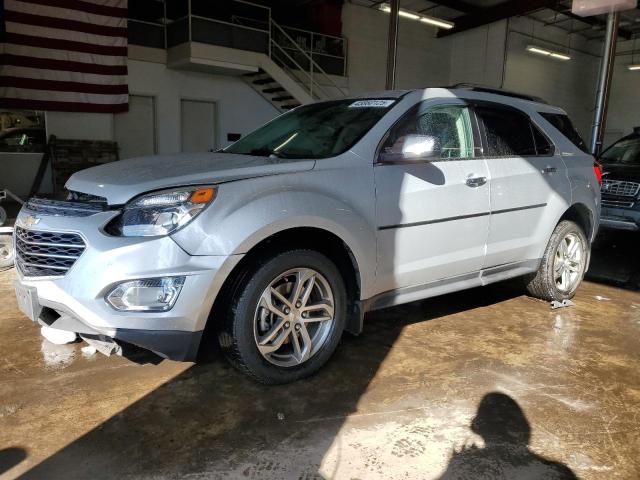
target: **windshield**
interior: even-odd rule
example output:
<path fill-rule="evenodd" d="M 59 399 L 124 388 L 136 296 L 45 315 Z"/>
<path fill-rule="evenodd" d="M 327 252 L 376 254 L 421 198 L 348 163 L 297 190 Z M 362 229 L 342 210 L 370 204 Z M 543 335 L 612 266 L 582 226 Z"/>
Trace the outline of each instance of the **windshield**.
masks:
<path fill-rule="evenodd" d="M 633 137 L 619 140 L 599 156 L 601 161 L 606 164 L 640 165 L 640 137 Z"/>
<path fill-rule="evenodd" d="M 396 99 L 365 99 L 355 100 L 351 99 L 317 103 L 299 107 L 277 118 L 226 148 L 222 152 L 266 156 L 273 155 L 284 158 L 308 158 L 312 159 L 332 157 L 343 153 L 349 149 L 386 114 L 395 103 Z"/>

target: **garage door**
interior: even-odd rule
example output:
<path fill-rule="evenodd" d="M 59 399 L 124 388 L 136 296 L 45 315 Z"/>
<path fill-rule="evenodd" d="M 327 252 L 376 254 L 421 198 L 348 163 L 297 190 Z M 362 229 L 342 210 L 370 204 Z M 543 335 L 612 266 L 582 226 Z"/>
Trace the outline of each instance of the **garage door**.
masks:
<path fill-rule="evenodd" d="M 182 152 L 205 152 L 215 150 L 216 145 L 215 132 L 215 103 L 206 101 L 181 100 L 181 126 Z"/>
<path fill-rule="evenodd" d="M 155 101 L 154 97 L 149 96 L 129 95 L 129 112 L 114 115 L 114 135 L 120 149 L 120 158 L 122 159 L 148 155 L 152 155 L 156 153 L 155 112 Z"/>

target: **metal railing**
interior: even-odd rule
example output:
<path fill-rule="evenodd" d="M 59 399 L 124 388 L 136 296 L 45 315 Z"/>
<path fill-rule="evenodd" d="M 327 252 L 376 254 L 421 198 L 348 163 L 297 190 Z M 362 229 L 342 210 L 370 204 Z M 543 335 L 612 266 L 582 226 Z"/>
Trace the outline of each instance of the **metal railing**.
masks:
<path fill-rule="evenodd" d="M 270 8 L 245 0 L 231 0 L 228 16 L 218 15 L 217 11 L 205 10 L 214 4 L 206 2 L 193 5 L 191 0 L 185 3 L 168 0 L 164 3 L 165 14 L 164 23 L 149 22 L 133 19 L 128 20 L 137 33 L 130 39 L 130 43 L 163 48 L 168 48 L 183 43 L 192 41 L 233 48 L 264 53 L 279 66 L 313 98 L 323 99 L 346 95 L 345 91 L 331 76 L 346 76 L 346 39 L 281 25 L 272 20 Z M 172 14 L 167 13 L 167 1 L 171 3 Z M 216 28 L 210 28 L 210 24 L 215 24 Z"/>
<path fill-rule="evenodd" d="M 332 98 L 336 96 L 345 96 L 346 93 L 333 79 L 313 58 L 312 54 L 304 49 L 279 25 L 275 21 L 271 20 L 270 25 L 270 47 L 269 52 L 271 59 L 281 67 L 296 81 L 302 85 L 312 98 L 321 99 Z M 302 57 L 309 68 L 304 68 L 294 56 Z M 288 42 L 279 42 L 275 39 L 281 36 Z M 333 94 L 327 90 L 327 87 L 334 89 L 338 95 Z"/>

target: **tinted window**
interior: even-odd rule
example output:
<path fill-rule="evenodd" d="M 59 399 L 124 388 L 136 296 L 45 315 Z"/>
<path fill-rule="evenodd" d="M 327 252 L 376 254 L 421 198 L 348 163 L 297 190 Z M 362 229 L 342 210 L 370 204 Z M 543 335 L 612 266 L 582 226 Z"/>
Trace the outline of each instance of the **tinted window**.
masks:
<path fill-rule="evenodd" d="M 567 115 L 550 113 L 541 113 L 539 114 L 548 121 L 566 137 L 577 147 L 588 154 L 588 148 L 583 140 L 575 129 L 571 121 Z"/>
<path fill-rule="evenodd" d="M 383 146 L 383 151 L 391 151 L 395 145 L 408 135 L 421 135 L 434 137 L 438 139 L 441 150 L 441 158 L 452 159 L 473 157 L 473 138 L 470 120 L 469 108 L 459 105 L 438 106 L 425 109 L 420 104 L 409 112 L 390 132 Z"/>
<path fill-rule="evenodd" d="M 45 116 L 44 112 L 24 110 L 5 110 L 0 112 L 0 152 L 43 152 L 46 144 Z"/>
<path fill-rule="evenodd" d="M 604 164 L 611 164 L 640 165 L 640 137 L 632 137 L 630 138 L 624 138 L 615 143 L 604 152 L 602 154 L 599 158 Z"/>
<path fill-rule="evenodd" d="M 480 106 L 476 108 L 478 116 L 484 126 L 487 142 L 487 156 L 532 156 L 537 154 L 532 130 L 530 123 L 529 117 L 523 113 L 511 109 L 496 107 Z"/>
<path fill-rule="evenodd" d="M 533 132 L 535 144 L 537 155 L 542 156 L 548 156 L 553 155 L 554 151 L 554 147 L 553 146 L 546 136 L 542 133 L 538 127 L 531 123 L 531 128 Z"/>
<path fill-rule="evenodd" d="M 397 100 L 389 99 L 365 99 L 355 100 L 351 99 L 316 103 L 300 107 L 277 118 L 223 150 L 223 152 L 264 156 L 273 155 L 285 158 L 325 158 L 341 154 L 348 150 L 390 110 Z"/>

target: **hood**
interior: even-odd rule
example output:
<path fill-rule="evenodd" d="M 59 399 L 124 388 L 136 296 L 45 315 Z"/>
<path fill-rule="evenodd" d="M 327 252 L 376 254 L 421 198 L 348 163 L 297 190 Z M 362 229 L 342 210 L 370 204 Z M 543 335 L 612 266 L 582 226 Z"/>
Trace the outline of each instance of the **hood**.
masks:
<path fill-rule="evenodd" d="M 640 164 L 621 164 L 609 163 L 611 164 L 603 163 L 603 179 L 610 180 L 617 180 L 630 181 L 640 183 Z"/>
<path fill-rule="evenodd" d="M 204 153 L 202 154 L 182 154 L 142 157 L 118 161 L 90 168 L 73 174 L 65 185 L 68 190 L 105 197 L 110 205 L 124 204 L 133 197 L 149 191 L 172 187 L 213 184 L 255 177 L 305 171 L 313 169 L 315 160 L 288 159 L 221 153 Z"/>

